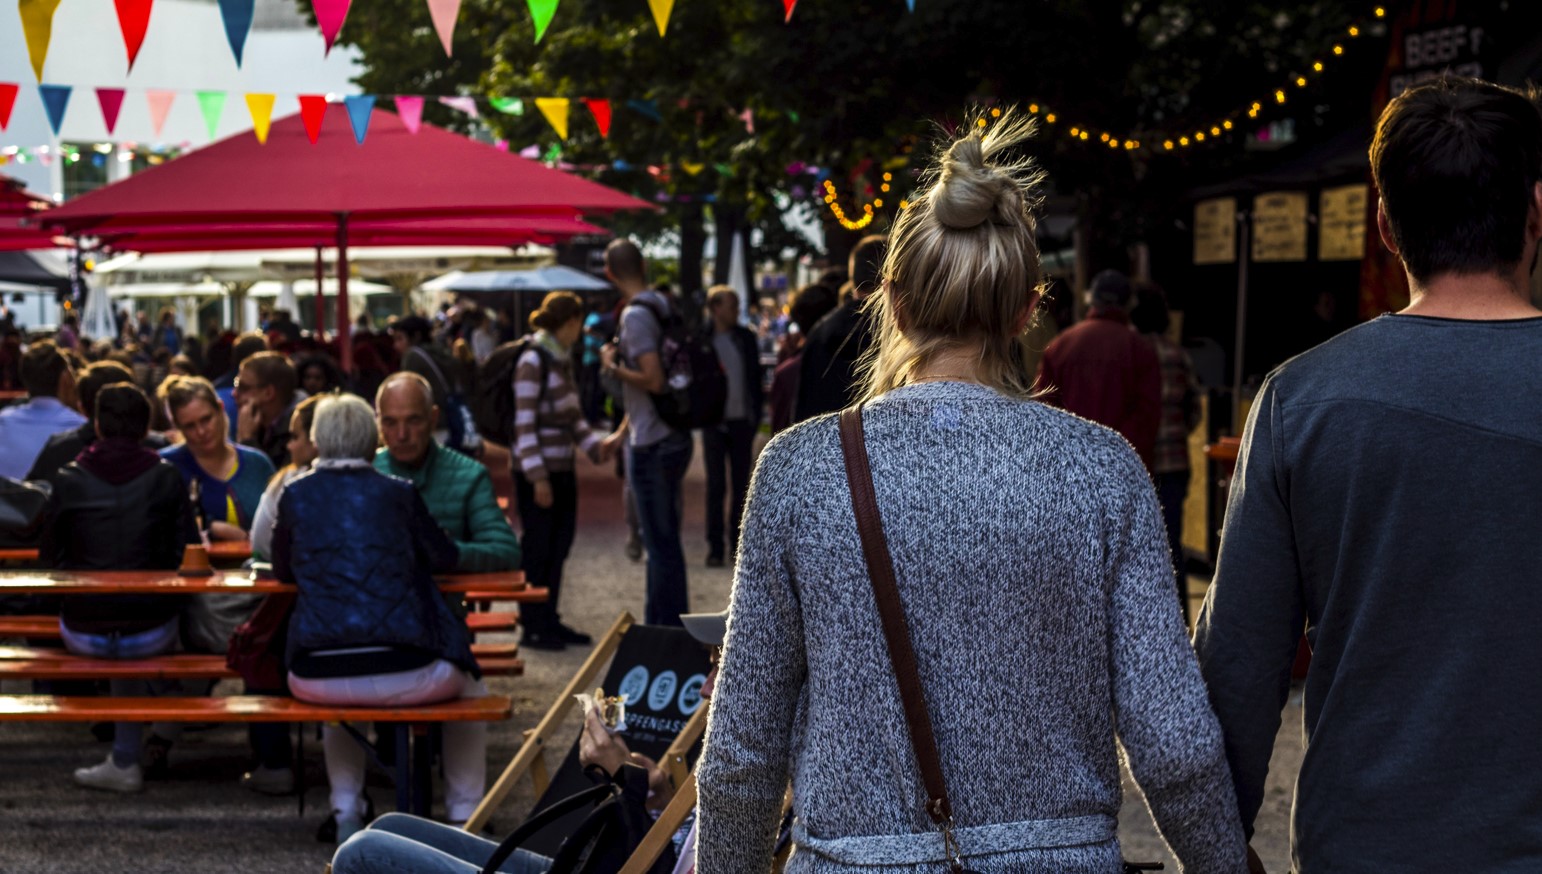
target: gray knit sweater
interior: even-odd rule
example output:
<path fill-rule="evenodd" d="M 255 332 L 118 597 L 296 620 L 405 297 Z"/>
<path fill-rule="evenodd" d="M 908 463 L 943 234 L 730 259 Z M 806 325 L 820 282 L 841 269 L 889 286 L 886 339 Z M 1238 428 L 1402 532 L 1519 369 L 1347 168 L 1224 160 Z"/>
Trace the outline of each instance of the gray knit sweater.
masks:
<path fill-rule="evenodd" d="M 1039 403 L 1014 400 L 971 383 L 924 383 L 892 391 L 865 408 L 865 429 L 877 494 L 968 867 L 983 872 L 1119 872 L 1116 820 L 1122 797 L 1116 734 L 1157 821 L 1185 872 L 1244 872 L 1245 848 L 1219 730 L 1180 617 L 1156 498 L 1140 459 L 1116 433 Z M 943 871 L 943 841 L 923 810 L 925 793 L 909 740 L 850 504 L 835 417 L 826 415 L 783 433 L 766 446 L 754 475 L 741 541 L 724 653 L 700 769 L 700 874 L 766 873 L 785 787 L 793 780 L 796 848 L 788 872 Z"/>

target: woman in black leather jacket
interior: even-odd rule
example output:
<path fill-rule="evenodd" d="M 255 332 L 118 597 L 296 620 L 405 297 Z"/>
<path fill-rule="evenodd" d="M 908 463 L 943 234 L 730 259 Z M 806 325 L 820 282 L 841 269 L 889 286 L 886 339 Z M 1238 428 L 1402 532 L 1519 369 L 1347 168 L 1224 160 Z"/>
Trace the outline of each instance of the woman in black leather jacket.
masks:
<path fill-rule="evenodd" d="M 378 442 L 372 407 L 354 395 L 340 395 L 319 401 L 310 435 L 319 455 L 310 472 L 289 481 L 280 500 L 271 545 L 273 568 L 279 579 L 297 584 L 300 593 L 289 625 L 286 657 L 290 688 L 297 699 L 323 704 L 409 706 L 487 694 L 471 651 L 468 629 L 440 594 L 431 574 L 454 569 L 458 549 L 436 524 L 411 482 L 377 473 L 370 464 Z M 486 731 L 484 723 L 449 723 L 443 728 L 447 811 L 451 821 L 467 820 L 484 794 Z M 341 728 L 324 728 L 324 747 L 339 842 L 362 827 L 364 752 Z"/>

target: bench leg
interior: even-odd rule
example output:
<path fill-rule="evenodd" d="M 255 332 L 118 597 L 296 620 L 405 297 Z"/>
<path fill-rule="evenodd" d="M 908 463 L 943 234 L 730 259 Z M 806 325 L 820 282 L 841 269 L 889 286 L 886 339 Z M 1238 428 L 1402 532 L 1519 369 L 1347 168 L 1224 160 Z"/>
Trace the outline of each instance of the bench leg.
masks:
<path fill-rule="evenodd" d="M 434 734 L 427 725 L 413 725 L 410 729 L 412 734 L 413 752 L 412 779 L 413 806 L 412 813 L 427 818 L 431 812 L 433 769 Z"/>
<path fill-rule="evenodd" d="M 411 773 L 412 769 L 411 728 L 407 723 L 393 723 L 396 745 L 396 781 L 397 811 L 402 812 L 409 812 L 413 811 Z"/>

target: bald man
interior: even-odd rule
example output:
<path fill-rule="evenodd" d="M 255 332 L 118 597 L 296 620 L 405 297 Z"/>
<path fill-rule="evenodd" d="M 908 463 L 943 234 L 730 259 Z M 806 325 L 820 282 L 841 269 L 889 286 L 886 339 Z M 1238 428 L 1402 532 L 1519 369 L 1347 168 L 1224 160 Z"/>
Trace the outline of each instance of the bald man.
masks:
<path fill-rule="evenodd" d="M 384 447 L 378 451 L 373 464 L 379 472 L 413 481 L 436 521 L 459 547 L 458 572 L 489 572 L 518 569 L 521 558 L 519 542 L 498 504 L 489 473 L 480 462 L 440 446 L 433 437 L 440 415 L 430 384 L 418 373 L 400 372 L 390 376 L 381 384 L 375 399 L 376 421 Z"/>

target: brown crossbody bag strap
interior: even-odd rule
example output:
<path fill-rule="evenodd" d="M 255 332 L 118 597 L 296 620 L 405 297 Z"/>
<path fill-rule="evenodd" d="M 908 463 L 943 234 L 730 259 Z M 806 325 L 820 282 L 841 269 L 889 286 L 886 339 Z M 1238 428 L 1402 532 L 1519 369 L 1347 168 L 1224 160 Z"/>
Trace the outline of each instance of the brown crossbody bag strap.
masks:
<path fill-rule="evenodd" d="M 905 714 L 912 746 L 928 797 L 926 811 L 943 833 L 950 870 L 955 874 L 963 872 L 953 830 L 953 818 L 932 725 L 924 698 L 918 668 L 896 580 L 892 558 L 884 535 L 864 437 L 860 404 L 840 413 L 840 434 L 847 478 L 869 576 Z"/>

